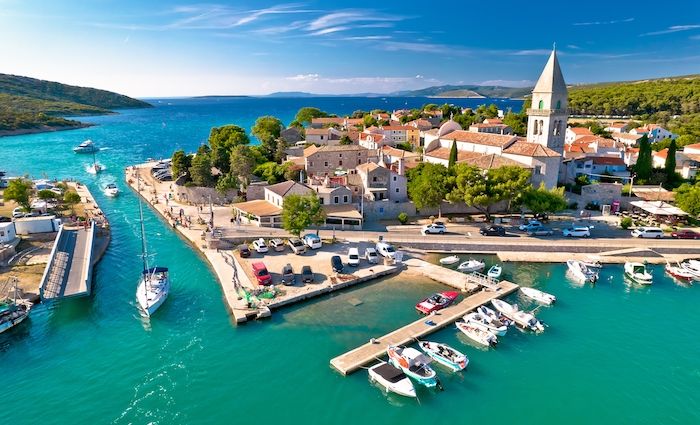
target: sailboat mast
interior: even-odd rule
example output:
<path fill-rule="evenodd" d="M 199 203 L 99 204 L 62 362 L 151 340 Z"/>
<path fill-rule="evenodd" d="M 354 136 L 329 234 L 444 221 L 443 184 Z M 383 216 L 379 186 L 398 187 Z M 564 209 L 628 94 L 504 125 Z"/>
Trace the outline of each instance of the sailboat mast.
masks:
<path fill-rule="evenodd" d="M 146 271 L 148 270 L 147 247 L 143 215 L 143 210 L 140 189 L 140 174 L 137 173 L 137 187 L 139 206 L 139 210 L 141 230 L 142 257 L 143 265 L 143 270 Z"/>

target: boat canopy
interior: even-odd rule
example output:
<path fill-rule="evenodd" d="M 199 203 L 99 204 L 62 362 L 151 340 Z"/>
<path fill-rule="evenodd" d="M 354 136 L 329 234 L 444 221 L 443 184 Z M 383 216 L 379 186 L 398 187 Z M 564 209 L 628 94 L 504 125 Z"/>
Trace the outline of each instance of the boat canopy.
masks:
<path fill-rule="evenodd" d="M 406 377 L 404 373 L 399 369 L 396 368 L 389 364 L 385 363 L 380 365 L 373 369 L 374 371 L 388 381 L 388 382 L 395 383 L 400 381 Z"/>
<path fill-rule="evenodd" d="M 168 268 L 164 267 L 154 267 L 149 269 L 143 270 L 142 274 L 146 275 L 147 274 L 162 273 L 166 273 L 168 272 Z"/>

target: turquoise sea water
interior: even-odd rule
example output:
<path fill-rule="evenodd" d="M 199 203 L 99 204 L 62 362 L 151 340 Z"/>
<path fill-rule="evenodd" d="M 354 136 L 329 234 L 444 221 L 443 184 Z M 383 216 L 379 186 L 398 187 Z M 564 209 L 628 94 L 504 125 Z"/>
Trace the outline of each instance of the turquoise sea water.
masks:
<path fill-rule="evenodd" d="M 136 311 L 134 293 L 140 269 L 136 197 L 123 184 L 123 166 L 152 157 L 167 156 L 176 146 L 192 150 L 207 137 L 209 127 L 233 122 L 249 127 L 258 115 L 271 114 L 288 121 L 300 106 L 315 105 L 336 113 L 375 108 L 383 99 L 327 99 L 229 99 L 161 100 L 157 108 L 86 119 L 100 125 L 75 131 L 0 138 L 0 169 L 40 177 L 75 177 L 88 184 L 113 225 L 113 241 L 96 270 L 93 297 L 37 306 L 29 320 L 13 332 L 0 336 L 0 371 L 5 381 L 2 406 L 13 424 L 115 423 L 206 424 L 241 423 L 341 424 L 364 423 L 501 423 L 536 424 L 577 423 L 700 424 L 700 345 L 698 341 L 700 288 L 679 286 L 654 266 L 655 285 L 646 289 L 624 283 L 621 266 L 606 266 L 596 287 L 575 285 L 565 277 L 565 265 L 506 265 L 505 274 L 513 281 L 542 288 L 559 296 L 558 305 L 538 310 L 538 316 L 550 326 L 544 334 L 534 335 L 511 330 L 495 350 L 480 350 L 450 327 L 431 337 L 456 346 L 470 357 L 469 371 L 455 376 L 439 369 L 445 392 L 419 391 L 420 402 L 385 395 L 368 383 L 365 371 L 343 378 L 329 367 L 330 358 L 415 319 L 414 302 L 442 286 L 431 282 L 389 279 L 277 312 L 272 319 L 236 327 L 229 319 L 218 283 L 202 258 L 148 210 L 146 215 L 149 243 L 158 256 L 158 262 L 171 267 L 173 286 L 170 298 L 149 324 Z M 90 158 L 73 154 L 70 148 L 89 137 L 105 148 L 97 157 L 108 169 L 97 178 L 84 171 Z M 118 199 L 104 198 L 99 188 L 114 180 L 125 190 Z M 420 105 L 427 99 L 387 99 L 386 108 Z M 457 100 L 467 107 L 483 101 Z M 350 301 L 356 298 L 364 303 L 354 307 Z"/>

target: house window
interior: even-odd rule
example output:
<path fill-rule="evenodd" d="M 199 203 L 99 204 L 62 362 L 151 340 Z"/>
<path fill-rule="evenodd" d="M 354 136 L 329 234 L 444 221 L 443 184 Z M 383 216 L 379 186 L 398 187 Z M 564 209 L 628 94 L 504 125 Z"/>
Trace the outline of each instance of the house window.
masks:
<path fill-rule="evenodd" d="M 397 181 L 397 177 L 395 176 L 393 176 L 393 181 Z"/>
<path fill-rule="evenodd" d="M 343 202 L 346 203 L 348 202 L 348 197 L 349 196 L 345 195 L 343 197 Z"/>
<path fill-rule="evenodd" d="M 339 160 L 339 166 L 342 166 L 343 165 L 343 161 L 341 160 Z"/>
<path fill-rule="evenodd" d="M 540 135 L 544 134 L 542 132 L 544 122 L 542 121 L 544 120 L 540 120 L 539 123 L 539 129 L 538 134 Z"/>
<path fill-rule="evenodd" d="M 328 167 L 328 161 L 324 161 L 324 166 L 327 167 Z"/>
<path fill-rule="evenodd" d="M 342 158 L 342 154 L 343 153 L 339 154 L 339 158 Z"/>
<path fill-rule="evenodd" d="M 322 206 L 324 203 L 324 198 L 322 197 L 319 198 L 319 202 Z"/>
<path fill-rule="evenodd" d="M 375 176 L 373 176 L 372 181 L 375 182 L 377 181 L 377 177 Z"/>
<path fill-rule="evenodd" d="M 399 193 L 399 188 L 396 188 L 395 191 L 397 193 Z"/>
<path fill-rule="evenodd" d="M 313 163 L 311 160 L 309 163 L 310 168 L 311 167 L 313 167 Z"/>
<path fill-rule="evenodd" d="M 535 171 L 534 169 L 535 175 L 539 175 L 542 174 L 541 166 L 535 166 Z"/>
<path fill-rule="evenodd" d="M 561 100 L 558 100 L 556 105 L 556 109 L 561 109 Z"/>
<path fill-rule="evenodd" d="M 334 198 L 334 203 L 337 204 L 339 203 L 339 198 L 340 197 L 336 196 Z"/>
<path fill-rule="evenodd" d="M 320 140 L 323 140 L 324 136 L 322 134 L 320 137 Z"/>
<path fill-rule="evenodd" d="M 543 100 L 540 100 L 538 105 L 538 109 L 542 110 L 543 108 L 544 110 L 544 104 Z"/>

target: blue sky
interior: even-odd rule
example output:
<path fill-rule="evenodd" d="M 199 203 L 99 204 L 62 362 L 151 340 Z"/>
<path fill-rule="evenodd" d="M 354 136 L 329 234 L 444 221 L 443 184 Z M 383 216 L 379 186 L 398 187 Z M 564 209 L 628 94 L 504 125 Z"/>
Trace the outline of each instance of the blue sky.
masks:
<path fill-rule="evenodd" d="M 441 1 L 435 2 L 408 0 L 397 2 L 359 0 L 351 2 L 313 1 L 291 3 L 260 1 L 209 2 L 146 0 L 41 1 L 29 0 L 0 0 L 0 71 L 121 92 L 133 96 L 181 96 L 215 94 L 262 94 L 278 91 L 305 91 L 324 93 L 385 92 L 444 84 L 495 84 L 518 86 L 534 84 L 555 41 L 566 81 L 570 83 L 625 80 L 700 73 L 700 1 L 654 2 L 652 7 L 631 1 L 539 2 L 508 1 L 490 2 Z"/>

